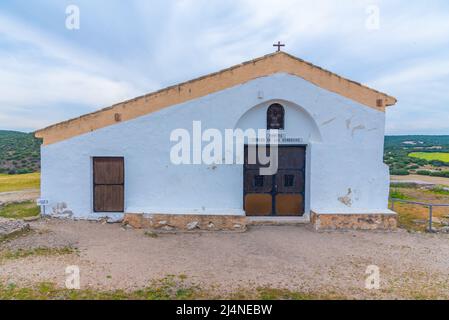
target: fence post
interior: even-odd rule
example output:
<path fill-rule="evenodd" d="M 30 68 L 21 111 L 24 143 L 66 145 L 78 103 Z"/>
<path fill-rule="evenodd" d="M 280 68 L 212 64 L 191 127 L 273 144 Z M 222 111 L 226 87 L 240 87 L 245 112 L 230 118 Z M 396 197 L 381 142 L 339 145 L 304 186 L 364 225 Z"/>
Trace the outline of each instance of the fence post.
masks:
<path fill-rule="evenodd" d="M 429 205 L 429 232 L 433 232 L 432 225 L 432 220 L 433 210 L 433 206 L 431 205 Z"/>

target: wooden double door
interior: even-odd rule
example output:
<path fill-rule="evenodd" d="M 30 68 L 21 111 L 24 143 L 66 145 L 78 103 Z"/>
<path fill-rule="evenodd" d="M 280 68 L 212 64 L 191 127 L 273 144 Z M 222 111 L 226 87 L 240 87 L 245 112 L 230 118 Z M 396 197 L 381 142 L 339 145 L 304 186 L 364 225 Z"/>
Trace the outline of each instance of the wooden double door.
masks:
<path fill-rule="evenodd" d="M 306 146 L 278 146 L 278 169 L 275 175 L 260 175 L 260 168 L 265 167 L 258 162 L 254 164 L 249 163 L 248 156 L 252 148 L 258 148 L 255 146 L 245 146 L 244 183 L 244 209 L 247 216 L 303 216 L 305 208 L 305 178 L 306 150 Z M 269 147 L 266 152 L 269 153 Z"/>
<path fill-rule="evenodd" d="M 124 212 L 124 158 L 120 157 L 95 157 L 93 160 L 93 202 L 94 212 Z"/>

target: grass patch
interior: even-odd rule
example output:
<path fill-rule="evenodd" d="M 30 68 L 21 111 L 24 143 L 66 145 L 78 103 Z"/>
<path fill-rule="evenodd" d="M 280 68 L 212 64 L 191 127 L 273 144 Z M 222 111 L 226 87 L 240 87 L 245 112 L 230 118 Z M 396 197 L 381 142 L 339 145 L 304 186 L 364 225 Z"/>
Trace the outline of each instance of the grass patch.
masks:
<path fill-rule="evenodd" d="M 118 290 L 110 291 L 90 290 L 92 289 L 82 290 L 72 290 L 57 288 L 53 283 L 41 283 L 33 287 L 25 288 L 20 288 L 14 284 L 4 285 L 0 284 L 0 300 L 183 300 L 206 299 L 207 295 L 197 287 L 185 284 L 184 281 L 174 276 L 169 276 L 161 280 L 155 281 L 149 286 L 139 290 L 131 291 Z"/>
<path fill-rule="evenodd" d="M 428 229 L 428 225 L 427 221 L 428 217 L 426 214 L 421 214 L 418 210 L 420 209 L 411 208 L 411 206 L 400 205 L 396 205 L 395 210 L 398 214 L 398 227 L 399 227 L 408 231 L 415 231 L 424 232 Z M 417 223 L 417 221 L 422 221 L 422 223 Z"/>
<path fill-rule="evenodd" d="M 435 187 L 429 190 L 430 192 L 441 195 L 448 195 L 449 197 L 449 190 L 443 188 L 438 186 L 439 187 Z M 449 204 L 449 201 L 448 202 Z"/>
<path fill-rule="evenodd" d="M 421 159 L 423 159 L 429 161 L 435 160 L 445 162 L 449 162 L 449 153 L 435 152 L 414 152 L 407 155 L 410 157 Z"/>
<path fill-rule="evenodd" d="M 39 189 L 40 185 L 40 173 L 32 173 L 30 174 L 12 175 L 0 174 L 0 192 L 19 191 L 29 189 Z"/>
<path fill-rule="evenodd" d="M 0 261 L 9 260 L 13 260 L 25 258 L 33 256 L 53 256 L 70 254 L 77 253 L 77 249 L 71 247 L 53 248 L 41 247 L 30 249 L 6 250 L 0 251 Z"/>
<path fill-rule="evenodd" d="M 393 181 L 395 182 L 391 182 L 391 186 L 393 189 L 396 188 L 413 189 L 417 189 L 421 186 L 417 185 L 419 184 L 407 182 Z"/>
<path fill-rule="evenodd" d="M 163 285 L 152 285 L 140 290 L 132 291 L 117 290 L 111 291 L 103 291 L 91 289 L 83 290 L 71 290 L 59 288 L 54 283 L 43 282 L 31 287 L 20 287 L 14 284 L 0 284 L 0 300 L 183 300 L 187 299 L 192 300 L 217 299 L 262 300 L 336 300 L 348 299 L 335 294 L 319 295 L 296 292 L 285 289 L 263 288 L 246 291 L 243 296 L 239 293 L 228 296 L 218 296 L 201 291 L 196 288 L 191 288 L 187 287 L 179 288 L 167 287 Z M 443 296 L 431 288 L 423 288 L 422 290 L 408 289 L 403 292 L 398 292 L 400 298 L 402 296 L 412 299 L 441 299 Z"/>
<path fill-rule="evenodd" d="M 245 290 L 229 295 L 221 296 L 202 290 L 197 286 L 188 285 L 182 280 L 172 275 L 161 280 L 154 282 L 149 286 L 139 290 L 131 291 L 118 290 L 110 291 L 103 291 L 90 289 L 84 290 L 70 290 L 56 287 L 54 284 L 44 282 L 33 287 L 21 288 L 14 284 L 4 285 L 0 284 L 0 300 L 198 300 L 209 299 L 272 300 L 307 300 L 340 299 L 336 296 L 330 295 L 317 295 L 292 291 L 285 289 L 263 288 L 259 288 L 255 290 Z"/>
<path fill-rule="evenodd" d="M 390 198 L 394 199 L 407 200 L 412 200 L 413 198 L 405 194 L 399 190 L 397 189 L 391 189 L 390 192 Z"/>
<path fill-rule="evenodd" d="M 398 227 L 405 229 L 409 231 L 418 231 L 422 232 L 426 230 L 427 226 L 425 222 L 428 218 L 428 209 L 423 206 L 398 202 L 395 202 L 394 206 L 394 210 L 397 214 L 398 222 Z M 407 200 L 416 200 L 416 198 L 410 194 L 416 195 L 416 188 L 390 188 L 390 198 L 392 199 Z M 421 198 L 419 199 L 423 202 L 427 201 Z M 391 201 L 389 201 L 389 207 L 391 207 Z"/>
<path fill-rule="evenodd" d="M 324 298 L 317 295 L 307 293 L 291 291 L 286 289 L 262 288 L 257 288 L 257 299 L 260 300 L 319 300 Z"/>
<path fill-rule="evenodd" d="M 31 201 L 26 201 L 28 202 L 13 203 L 0 207 L 0 217 L 12 219 L 21 219 L 35 217 L 40 214 L 40 209 L 35 203 Z"/>
<path fill-rule="evenodd" d="M 427 206 L 423 205 L 395 202 L 394 206 L 394 210 L 398 215 L 398 226 L 409 231 L 416 231 L 423 232 L 428 230 L 429 226 L 429 209 Z M 449 191 L 444 189 L 442 186 L 436 186 L 430 189 L 421 187 L 415 188 L 392 187 L 390 191 L 390 197 L 395 199 L 416 201 L 431 204 L 449 204 Z M 433 228 L 439 228 L 443 226 L 437 221 L 442 219 L 446 220 L 449 213 L 449 208 L 437 206 L 433 208 L 433 217 L 438 219 L 433 220 Z"/>
<path fill-rule="evenodd" d="M 31 231 L 31 229 L 29 228 L 25 228 L 25 229 L 18 231 L 15 232 L 11 234 L 3 236 L 0 236 L 0 244 L 4 242 L 8 242 L 19 238 L 28 235 Z"/>

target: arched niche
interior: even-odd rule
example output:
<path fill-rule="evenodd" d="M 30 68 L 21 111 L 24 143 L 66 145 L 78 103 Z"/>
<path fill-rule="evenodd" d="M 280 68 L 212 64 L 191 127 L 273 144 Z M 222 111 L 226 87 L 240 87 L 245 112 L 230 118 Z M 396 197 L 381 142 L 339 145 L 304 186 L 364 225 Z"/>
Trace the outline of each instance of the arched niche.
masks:
<path fill-rule="evenodd" d="M 296 144 L 299 143 L 294 141 L 301 141 L 301 144 L 307 144 L 310 142 L 321 142 L 322 138 L 321 137 L 320 131 L 313 117 L 303 108 L 291 102 L 283 100 L 271 100 L 252 107 L 241 116 L 237 122 L 235 128 L 244 130 L 251 129 L 257 130 L 260 129 L 270 129 L 269 122 L 270 108 L 276 107 L 276 117 L 283 115 L 282 124 L 283 129 L 278 130 L 287 138 L 296 139 L 285 143 Z M 282 105 L 282 109 L 278 108 Z"/>

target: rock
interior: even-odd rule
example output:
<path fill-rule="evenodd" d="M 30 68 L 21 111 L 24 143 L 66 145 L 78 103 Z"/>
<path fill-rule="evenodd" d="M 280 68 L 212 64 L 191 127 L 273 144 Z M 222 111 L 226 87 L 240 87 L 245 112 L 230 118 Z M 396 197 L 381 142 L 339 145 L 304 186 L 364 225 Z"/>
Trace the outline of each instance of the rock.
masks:
<path fill-rule="evenodd" d="M 106 220 L 108 224 L 112 224 L 121 223 L 123 222 L 123 217 L 107 217 Z"/>
<path fill-rule="evenodd" d="M 436 224 L 439 224 L 445 226 L 449 226 L 449 220 L 443 218 L 433 217 L 432 222 Z"/>
<path fill-rule="evenodd" d="M 420 219 L 419 219 L 412 220 L 413 223 L 417 225 L 427 224 L 428 222 L 425 220 Z"/>
<path fill-rule="evenodd" d="M 158 236 L 158 234 L 150 230 L 146 230 L 148 231 L 145 231 L 144 235 L 151 238 L 157 238 Z"/>
<path fill-rule="evenodd" d="M 238 224 L 236 224 L 232 227 L 235 229 L 241 229 L 242 227 L 242 225 Z"/>
<path fill-rule="evenodd" d="M 29 230 L 30 228 L 29 224 L 23 221 L 24 220 L 19 220 L 0 218 L 0 238 L 8 236 L 18 232 Z"/>
<path fill-rule="evenodd" d="M 159 225 L 167 225 L 167 221 L 159 221 Z"/>
<path fill-rule="evenodd" d="M 214 225 L 211 221 L 208 225 L 209 230 L 210 229 L 214 229 L 215 227 L 215 223 Z"/>
<path fill-rule="evenodd" d="M 437 231 L 444 233 L 449 233 L 449 226 L 446 226 L 441 228 Z"/>
<path fill-rule="evenodd" d="M 193 230 L 197 228 L 199 228 L 199 222 L 195 221 L 188 223 L 187 226 L 187 230 Z"/>
<path fill-rule="evenodd" d="M 25 222 L 31 222 L 39 220 L 41 217 L 40 215 L 32 217 L 27 217 L 23 219 Z"/>
<path fill-rule="evenodd" d="M 441 219 L 437 217 L 433 217 L 432 220 L 433 224 L 434 223 L 440 224 L 441 223 Z"/>
<path fill-rule="evenodd" d="M 172 231 L 176 228 L 167 225 L 163 227 L 162 226 L 161 230 L 166 231 Z"/>

